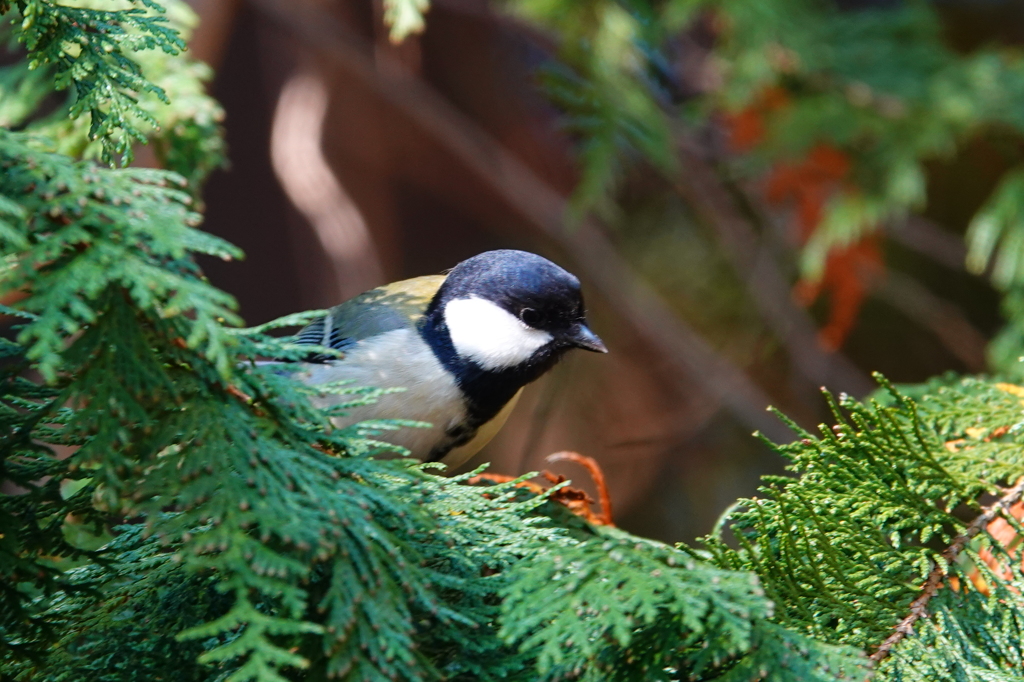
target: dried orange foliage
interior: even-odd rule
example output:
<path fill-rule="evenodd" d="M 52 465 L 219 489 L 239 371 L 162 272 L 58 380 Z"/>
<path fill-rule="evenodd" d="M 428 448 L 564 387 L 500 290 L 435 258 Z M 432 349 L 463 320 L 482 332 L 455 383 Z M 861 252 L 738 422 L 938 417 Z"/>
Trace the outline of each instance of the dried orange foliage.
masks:
<path fill-rule="evenodd" d="M 1020 549 L 1021 539 L 1011 524 L 1004 517 L 998 517 L 986 525 L 987 533 L 997 542 L 1009 552 L 1010 556 L 1016 559 L 1022 558 Z M 994 573 L 1008 579 L 1012 578 L 1011 570 L 987 547 L 979 551 L 979 556 Z M 989 442 L 1006 434 L 1009 430 L 1009 425 L 995 428 L 985 437 L 985 429 L 966 429 L 967 435 L 973 439 Z M 980 571 L 976 568 L 969 573 L 970 580 L 981 593 L 988 595 L 989 588 Z M 996 388 L 1024 399 L 1024 387 L 1008 383 L 996 383 Z M 1024 500 L 1012 505 L 1007 511 L 1016 520 L 1024 519 Z M 964 438 L 945 443 L 946 449 L 957 450 L 972 447 Z M 955 578 L 950 581 L 953 590 L 959 590 L 959 582 Z"/>
<path fill-rule="evenodd" d="M 516 477 L 500 474 L 490 473 L 486 473 L 472 477 L 467 480 L 467 484 L 472 485 L 491 485 L 505 483 L 516 480 Z M 539 495 L 546 492 L 547 488 L 531 481 L 522 481 L 516 484 L 516 487 L 526 489 L 535 494 Z"/>
<path fill-rule="evenodd" d="M 996 388 L 1010 394 L 1020 398 L 1024 398 L 1024 387 L 1009 383 L 1002 382 L 995 384 Z"/>
<path fill-rule="evenodd" d="M 552 496 L 553 500 L 565 506 L 574 514 L 595 525 L 614 525 L 609 521 L 607 521 L 603 512 L 599 513 L 594 511 L 595 500 L 589 497 L 585 491 L 567 486 L 559 489 Z M 542 475 L 555 486 L 567 480 L 565 476 L 554 474 L 545 470 Z"/>
<path fill-rule="evenodd" d="M 819 281 L 799 281 L 794 294 L 803 305 L 809 305 L 826 293 L 829 301 L 829 319 L 819 334 L 820 344 L 831 351 L 840 348 L 852 330 L 871 285 L 885 271 L 877 237 L 869 237 L 857 243 L 833 250 L 827 258 L 824 274 Z M 811 148 L 803 158 L 793 162 L 778 162 L 769 173 L 765 188 L 767 201 L 777 205 L 795 205 L 797 234 L 800 244 L 806 243 L 822 221 L 827 201 L 838 192 L 852 191 L 848 178 L 852 164 L 848 154 L 830 144 L 820 143 Z M 783 88 L 770 87 L 754 103 L 737 113 L 725 116 L 725 122 L 731 148 L 737 152 L 749 152 L 765 139 L 767 118 L 790 105 L 791 97 Z"/>
<path fill-rule="evenodd" d="M 732 149 L 737 152 L 746 152 L 751 150 L 764 140 L 766 132 L 765 118 L 769 115 L 788 106 L 790 99 L 788 92 L 782 88 L 776 87 L 770 87 L 752 104 L 737 113 L 726 114 L 724 120 L 729 136 L 729 143 Z"/>
<path fill-rule="evenodd" d="M 551 493 L 550 499 L 565 506 L 574 514 L 593 524 L 613 526 L 610 500 L 602 471 L 596 461 L 591 458 L 572 452 L 561 452 L 547 457 L 548 461 L 570 460 L 583 464 L 589 471 L 598 489 L 601 500 L 601 511 L 596 513 L 593 506 L 597 503 L 585 491 L 565 485 Z M 547 487 L 532 481 L 521 481 L 516 485 L 539 495 L 546 493 L 553 487 L 566 481 L 566 477 L 545 471 L 541 475 L 552 485 Z M 482 474 L 468 479 L 469 485 L 478 485 L 504 483 L 515 480 L 515 477 L 498 474 Z"/>
<path fill-rule="evenodd" d="M 875 235 L 869 235 L 862 240 L 845 248 L 832 250 L 827 258 L 824 274 L 819 281 L 800 280 L 794 288 L 794 295 L 803 305 L 809 305 L 825 292 L 829 298 L 829 315 L 827 323 L 817 334 L 822 347 L 835 351 L 841 347 L 856 323 L 859 312 L 873 283 L 884 274 L 884 263 L 878 239 Z"/>
<path fill-rule="evenodd" d="M 823 293 L 829 297 L 829 319 L 819 333 L 819 341 L 826 349 L 835 350 L 841 347 L 856 323 L 856 319 L 873 282 L 885 272 L 877 236 L 871 235 L 846 247 L 833 249 L 828 255 L 823 276 L 817 281 L 800 280 L 793 293 L 804 306 L 810 305 Z M 828 200 L 837 192 L 850 191 L 844 184 L 851 168 L 849 155 L 825 143 L 812 148 L 803 160 L 793 163 L 778 163 L 770 174 L 766 186 L 766 198 L 774 204 L 793 203 L 797 210 L 796 222 L 800 243 L 806 243 L 822 221 Z"/>
<path fill-rule="evenodd" d="M 1020 558 L 1020 539 L 1017 533 L 1007 520 L 1001 517 L 988 524 L 987 531 L 992 537 L 996 541 L 1010 552 L 1011 557 Z M 1012 573 L 993 553 L 990 548 L 984 548 L 979 551 L 980 557 L 994 573 L 1008 580 L 1012 578 Z M 988 587 L 979 570 L 973 569 L 970 573 L 971 580 L 982 593 L 988 594 Z M 1009 508 L 1009 512 L 1014 519 L 1021 520 L 1024 515 L 1024 502 L 1018 502 Z"/>
<path fill-rule="evenodd" d="M 803 243 L 807 241 L 823 218 L 825 204 L 832 195 L 842 189 L 842 183 L 851 169 L 850 159 L 843 151 L 826 144 L 819 144 L 810 149 L 804 158 L 796 162 L 776 164 L 769 175 L 766 186 L 766 196 L 769 201 L 776 204 L 795 202 L 797 210 L 797 223 L 799 240 Z"/>
<path fill-rule="evenodd" d="M 563 451 L 550 455 L 545 459 L 549 462 L 564 461 L 571 461 L 582 465 L 587 469 L 598 491 L 600 499 L 602 512 L 600 518 L 603 525 L 613 526 L 611 502 L 610 496 L 602 469 L 594 459 L 572 451 Z"/>

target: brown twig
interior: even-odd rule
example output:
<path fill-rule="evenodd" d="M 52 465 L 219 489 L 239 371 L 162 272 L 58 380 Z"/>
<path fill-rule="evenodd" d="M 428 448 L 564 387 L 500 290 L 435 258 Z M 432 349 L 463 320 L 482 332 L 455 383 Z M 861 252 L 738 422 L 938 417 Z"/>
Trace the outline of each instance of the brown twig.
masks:
<path fill-rule="evenodd" d="M 920 216 L 909 216 L 905 220 L 888 223 L 883 226 L 887 235 L 904 246 L 956 272 L 965 270 L 966 248 L 963 238 Z"/>
<path fill-rule="evenodd" d="M 611 500 L 603 472 L 599 465 L 593 458 L 570 451 L 562 451 L 549 455 L 545 460 L 550 463 L 561 461 L 571 461 L 586 467 L 597 489 L 601 507 L 601 520 L 604 525 L 613 526 Z"/>
<path fill-rule="evenodd" d="M 518 477 L 507 475 L 487 472 L 467 479 L 467 484 L 472 486 L 485 485 L 494 485 L 516 481 Z M 528 490 L 538 495 L 544 494 L 548 490 L 541 485 L 532 481 L 521 481 L 517 486 Z"/>
<path fill-rule="evenodd" d="M 238 399 L 251 409 L 256 416 L 260 417 L 264 417 L 268 414 L 257 404 L 255 399 L 244 392 L 234 385 L 229 383 L 225 386 L 225 390 L 231 395 Z"/>
<path fill-rule="evenodd" d="M 955 538 L 952 543 L 942 554 L 945 564 L 936 564 L 928 576 L 921 593 L 910 605 L 910 613 L 894 628 L 894 632 L 886 639 L 869 658 L 876 663 L 884 659 L 894 647 L 908 635 L 913 633 L 913 627 L 917 620 L 927 616 L 926 608 L 929 601 L 937 592 L 946 573 L 944 565 L 950 565 L 955 562 L 960 553 L 971 539 L 978 535 L 998 514 L 1005 512 L 1020 499 L 1024 491 L 1024 476 L 1003 497 L 988 507 L 960 534 Z"/>
<path fill-rule="evenodd" d="M 252 405 L 254 401 L 252 397 L 242 391 L 232 384 L 227 384 L 226 388 L 227 392 L 234 396 L 247 405 Z"/>

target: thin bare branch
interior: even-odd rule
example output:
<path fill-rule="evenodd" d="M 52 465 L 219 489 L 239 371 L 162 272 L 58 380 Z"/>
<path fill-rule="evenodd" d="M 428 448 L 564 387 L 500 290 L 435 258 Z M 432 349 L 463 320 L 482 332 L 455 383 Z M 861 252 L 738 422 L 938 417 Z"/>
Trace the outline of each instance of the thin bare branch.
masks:
<path fill-rule="evenodd" d="M 987 341 L 983 334 L 975 328 L 956 305 L 935 295 L 915 279 L 903 273 L 890 269 L 876 287 L 873 293 L 933 333 L 948 351 L 960 360 L 970 372 L 980 372 L 985 370 L 985 352 Z"/>
<path fill-rule="evenodd" d="M 960 271 L 965 270 L 966 254 L 966 247 L 961 236 L 944 229 L 927 219 L 919 216 L 909 216 L 904 220 L 885 225 L 886 234 L 904 246 L 925 256 L 949 269 Z"/>
<path fill-rule="evenodd" d="M 948 548 L 942 553 L 943 563 L 937 563 L 929 574 L 920 594 L 910 605 L 910 613 L 894 628 L 894 632 L 886 639 L 870 657 L 871 661 L 878 662 L 887 657 L 892 649 L 907 636 L 913 633 L 913 626 L 921 618 L 927 616 L 927 606 L 930 600 L 937 592 L 946 574 L 946 566 L 953 564 L 967 544 L 985 528 L 997 515 L 1007 513 L 1010 507 L 1018 501 L 1024 493 L 1024 476 L 1004 496 L 988 507 L 961 533 L 956 537 Z"/>

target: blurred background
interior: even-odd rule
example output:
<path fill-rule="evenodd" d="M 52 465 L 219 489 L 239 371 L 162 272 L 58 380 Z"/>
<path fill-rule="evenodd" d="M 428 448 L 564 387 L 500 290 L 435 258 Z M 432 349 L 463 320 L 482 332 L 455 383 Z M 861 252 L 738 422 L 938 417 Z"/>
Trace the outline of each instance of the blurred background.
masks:
<path fill-rule="evenodd" d="M 754 495 L 761 474 L 782 472 L 784 461 L 750 434 L 755 430 L 784 443 L 793 433 L 764 407 L 774 405 L 807 430 L 830 418 L 819 387 L 863 397 L 875 389 L 874 370 L 897 382 L 921 382 L 945 372 L 1014 371 L 1014 325 L 1003 330 L 1000 301 L 1012 315 L 1024 240 L 1014 241 L 1024 185 L 1015 168 L 1024 158 L 1024 79 L 1018 51 L 1024 36 L 1024 2 L 995 0 L 674 1 L 606 0 L 396 0 L 191 0 L 201 21 L 190 42 L 194 55 L 217 69 L 211 90 L 224 106 L 230 168 L 214 172 L 205 189 L 206 229 L 244 248 L 245 262 L 202 264 L 214 283 L 237 296 L 247 323 L 255 324 L 298 310 L 327 307 L 383 282 L 441 271 L 484 249 L 522 248 L 546 255 L 582 278 L 593 327 L 612 349 L 606 357 L 577 352 L 527 391 L 509 424 L 470 466 L 489 461 L 495 474 L 551 469 L 594 493 L 587 473 L 572 463 L 546 464 L 545 455 L 568 449 L 596 458 L 607 476 L 619 526 L 667 541 L 688 540 L 706 531 L 736 497 Z"/>

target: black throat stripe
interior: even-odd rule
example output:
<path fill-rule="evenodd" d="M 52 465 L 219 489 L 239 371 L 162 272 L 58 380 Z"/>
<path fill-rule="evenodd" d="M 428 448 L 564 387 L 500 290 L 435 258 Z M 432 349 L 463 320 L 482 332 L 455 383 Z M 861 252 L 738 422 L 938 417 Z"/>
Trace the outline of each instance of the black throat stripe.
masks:
<path fill-rule="evenodd" d="M 454 377 L 464 396 L 467 418 L 463 423 L 449 430 L 444 441 L 431 451 L 428 461 L 438 461 L 454 449 L 469 442 L 476 434 L 479 428 L 493 419 L 523 386 L 537 379 L 557 362 L 560 353 L 552 351 L 542 352 L 528 362 L 509 368 L 497 371 L 487 371 L 474 362 L 459 357 L 452 342 L 446 323 L 437 316 L 429 316 L 421 322 L 419 329 L 420 333 L 439 361 Z"/>

